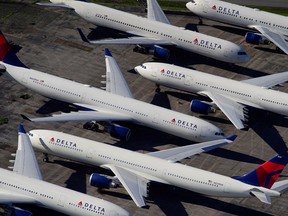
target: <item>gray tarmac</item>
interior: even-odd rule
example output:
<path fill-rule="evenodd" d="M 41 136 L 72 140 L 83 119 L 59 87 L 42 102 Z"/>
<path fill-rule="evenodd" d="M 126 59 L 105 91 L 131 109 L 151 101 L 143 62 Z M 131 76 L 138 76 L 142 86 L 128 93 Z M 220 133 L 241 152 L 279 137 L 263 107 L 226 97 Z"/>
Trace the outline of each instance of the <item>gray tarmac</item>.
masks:
<path fill-rule="evenodd" d="M 104 50 L 105 46 L 92 46 L 81 41 L 76 28 L 80 26 L 86 35 L 96 27 L 84 21 L 71 11 L 59 8 L 44 8 L 36 5 L 0 3 L 0 27 L 7 39 L 15 44 L 15 48 L 20 48 L 18 56 L 28 67 L 100 88 L 101 75 L 105 73 Z M 150 215 L 195 215 L 199 216 L 246 215 L 287 215 L 288 193 L 284 193 L 281 197 L 273 198 L 272 205 L 263 204 L 256 198 L 244 199 L 207 197 L 188 191 L 164 185 L 152 184 L 149 189 L 151 195 L 147 200 L 148 208 L 141 209 L 136 207 L 124 188 L 99 191 L 88 183 L 89 175 L 93 172 L 108 174 L 105 170 L 95 167 L 88 166 L 52 156 L 49 163 L 42 162 L 43 157 L 40 152 L 36 152 L 39 164 L 45 181 L 49 182 L 108 200 L 121 206 L 137 216 Z M 133 134 L 130 142 L 124 143 L 106 133 L 98 133 L 82 129 L 82 123 L 33 123 L 21 120 L 20 114 L 25 114 L 32 117 L 48 115 L 53 112 L 67 109 L 58 103 L 54 103 L 20 85 L 5 75 L 1 75 L 0 80 L 0 118 L 8 118 L 8 123 L 0 125 L 0 154 L 1 168 L 7 168 L 9 164 L 10 154 L 16 151 L 17 143 L 17 127 L 19 123 L 23 123 L 27 131 L 40 128 L 56 130 L 144 153 L 164 149 L 190 144 L 191 142 L 177 137 L 139 126 L 132 126 Z M 237 131 L 220 111 L 208 116 L 199 116 L 222 128 L 227 135 L 237 134 L 238 138 L 233 144 L 206 154 L 197 155 L 190 159 L 184 159 L 181 163 L 229 176 L 237 176 L 245 174 L 272 157 L 278 152 L 286 151 L 288 120 L 280 116 L 259 112 L 252 113 L 253 120 L 249 131 Z M 193 29 L 198 28 L 199 32 L 230 40 L 244 47 L 251 58 L 250 62 L 234 65 L 220 62 L 179 50 L 174 50 L 168 62 L 236 80 L 241 80 L 281 72 L 288 70 L 287 60 L 288 56 L 276 51 L 274 45 L 262 46 L 249 45 L 244 42 L 244 36 L 247 30 L 210 21 L 204 19 L 204 25 L 197 26 L 198 19 L 190 15 L 177 15 L 169 14 L 168 17 L 174 25 L 187 27 Z M 144 55 L 132 52 L 133 46 L 107 46 L 119 64 L 135 97 L 140 100 L 156 104 L 191 115 L 198 115 L 189 111 L 189 102 L 198 96 L 167 88 L 161 86 L 161 93 L 155 95 L 155 85 L 133 72 L 133 67 L 142 63 L 155 60 L 150 56 Z M 22 207 L 30 209 L 36 215 L 62 215 L 49 210 L 26 205 Z M 284 87 L 274 88 L 288 93 L 288 85 L 284 83 Z M 286 179 L 288 171 L 286 167 L 280 179 Z M 94 32 L 99 35 L 106 33 L 98 29 Z"/>

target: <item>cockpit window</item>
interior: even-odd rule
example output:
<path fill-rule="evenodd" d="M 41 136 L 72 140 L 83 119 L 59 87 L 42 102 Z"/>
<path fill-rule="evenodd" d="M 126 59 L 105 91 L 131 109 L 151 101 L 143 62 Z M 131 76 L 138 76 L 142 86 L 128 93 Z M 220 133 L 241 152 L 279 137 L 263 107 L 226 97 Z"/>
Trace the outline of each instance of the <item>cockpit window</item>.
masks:
<path fill-rule="evenodd" d="M 240 51 L 239 53 L 238 51 L 238 55 L 247 55 L 246 52 Z"/>
<path fill-rule="evenodd" d="M 224 133 L 223 132 L 219 133 L 221 132 L 216 132 L 215 135 L 218 136 L 224 136 Z"/>
<path fill-rule="evenodd" d="M 145 67 L 142 63 L 141 67 L 145 69 L 146 69 L 146 65 Z"/>

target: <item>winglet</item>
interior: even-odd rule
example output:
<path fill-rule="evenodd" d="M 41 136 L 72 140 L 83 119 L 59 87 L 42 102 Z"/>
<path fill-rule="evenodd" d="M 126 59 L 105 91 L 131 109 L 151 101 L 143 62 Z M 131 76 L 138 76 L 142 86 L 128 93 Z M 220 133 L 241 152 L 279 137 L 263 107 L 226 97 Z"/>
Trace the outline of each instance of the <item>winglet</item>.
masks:
<path fill-rule="evenodd" d="M 234 141 L 237 137 L 237 135 L 233 135 L 229 137 L 228 136 L 227 140 Z"/>
<path fill-rule="evenodd" d="M 31 119 L 26 116 L 22 114 L 20 114 L 23 119 L 29 121 L 31 121 Z"/>
<path fill-rule="evenodd" d="M 26 132 L 23 126 L 24 125 L 19 124 L 18 128 L 18 132 L 21 133 L 26 134 Z"/>
<path fill-rule="evenodd" d="M 111 54 L 109 49 L 105 48 L 105 56 L 109 56 L 112 57 L 112 54 Z"/>
<path fill-rule="evenodd" d="M 80 28 L 77 28 L 77 29 L 82 40 L 83 41 L 87 43 L 91 43 L 90 42 L 86 36 L 84 34 Z"/>

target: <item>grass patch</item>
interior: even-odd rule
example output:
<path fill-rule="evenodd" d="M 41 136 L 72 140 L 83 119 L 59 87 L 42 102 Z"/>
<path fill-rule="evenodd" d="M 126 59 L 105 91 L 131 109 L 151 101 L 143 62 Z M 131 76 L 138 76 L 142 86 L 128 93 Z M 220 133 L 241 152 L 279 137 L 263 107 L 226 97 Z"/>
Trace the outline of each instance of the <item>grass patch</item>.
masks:
<path fill-rule="evenodd" d="M 7 124 L 8 122 L 8 118 L 4 117 L 0 117 L 0 125 Z"/>
<path fill-rule="evenodd" d="M 29 99 L 31 96 L 28 94 L 24 94 L 19 97 L 25 100 Z"/>
<path fill-rule="evenodd" d="M 257 8 L 261 10 L 277 14 L 281 15 L 288 16 L 288 8 L 275 7 L 261 6 L 248 6 L 252 8 Z"/>

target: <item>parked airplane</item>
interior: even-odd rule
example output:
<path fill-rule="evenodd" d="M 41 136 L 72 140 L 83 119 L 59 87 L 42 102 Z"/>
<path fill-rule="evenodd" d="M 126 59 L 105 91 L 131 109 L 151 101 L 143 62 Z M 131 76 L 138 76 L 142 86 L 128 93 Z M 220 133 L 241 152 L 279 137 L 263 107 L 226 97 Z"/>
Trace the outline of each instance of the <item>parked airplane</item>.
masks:
<path fill-rule="evenodd" d="M 109 131 L 111 135 L 123 139 L 128 140 L 130 135 L 130 129 L 115 123 L 115 121 L 129 121 L 137 124 L 142 125 L 194 141 L 203 141 L 219 139 L 224 137 L 222 130 L 212 124 L 192 116 L 184 114 L 157 106 L 134 99 L 130 90 L 115 60 L 107 49 L 105 50 L 106 72 L 106 91 L 86 85 L 27 68 L 17 57 L 10 48 L 2 33 L 0 36 L 0 64 L 4 65 L 8 74 L 21 84 L 30 89 L 46 97 L 66 102 L 73 105 L 79 109 L 79 112 L 64 113 L 48 117 L 28 119 L 35 122 L 68 121 L 87 121 L 91 120 L 110 123 Z"/>
<path fill-rule="evenodd" d="M 235 136 L 229 138 L 165 150 L 143 154 L 82 138 L 59 132 L 47 130 L 31 130 L 29 135 L 34 147 L 46 153 L 78 161 L 89 164 L 100 166 L 111 170 L 116 175 L 112 179 L 96 173 L 92 174 L 90 178 L 90 184 L 97 187 L 108 188 L 118 183 L 114 180 L 118 179 L 130 195 L 139 208 L 146 205 L 143 197 L 147 197 L 147 183 L 151 181 L 172 185 L 202 194 L 211 196 L 230 197 L 239 197 L 243 198 L 256 196 L 260 201 L 271 204 L 271 197 L 280 196 L 280 192 L 288 187 L 288 180 L 281 181 L 274 183 L 288 162 L 288 157 L 279 155 L 267 162 L 263 164 L 255 170 L 241 177 L 235 178 L 231 178 L 178 163 L 175 162 L 191 156 L 232 142 L 237 137 Z"/>
<path fill-rule="evenodd" d="M 92 44 L 136 44 L 142 46 L 139 50 L 145 50 L 142 52 L 153 53 L 157 57 L 168 58 L 169 54 L 169 50 L 161 46 L 173 46 L 202 55 L 222 61 L 232 63 L 239 63 L 248 61 L 249 57 L 241 47 L 228 41 L 192 31 L 171 25 L 164 13 L 160 7 L 156 0 L 147 0 L 147 18 L 124 12 L 96 4 L 81 1 L 67 0 L 51 0 L 52 3 L 39 3 L 40 5 L 57 6 L 74 9 L 76 13 L 86 20 L 96 25 L 113 29 L 127 33 L 129 37 L 120 39 L 92 40 L 94 41 L 89 40 L 81 33 L 82 38 Z"/>
<path fill-rule="evenodd" d="M 280 49 L 288 55 L 288 17 L 275 14 L 255 9 L 226 2 L 217 0 L 192 0 L 186 4 L 187 8 L 198 16 L 234 25 L 252 29 L 257 31 L 261 33 L 249 32 L 245 35 L 246 42 L 254 44 L 268 44 L 269 41 L 273 42 Z"/>
<path fill-rule="evenodd" d="M 125 216 L 131 215 L 126 210 L 110 202 L 75 191 L 65 188 L 43 181 L 42 177 L 29 137 L 26 133 L 23 126 L 21 124 L 18 129 L 18 147 L 15 155 L 15 160 L 9 161 L 14 163 L 14 167 L 10 167 L 14 172 L 0 168 L 0 203 L 12 205 L 16 204 L 33 204 L 60 212 L 69 215 L 73 215 L 77 216 L 82 215 L 97 216 L 95 215 L 101 216 L 105 215 L 109 216 L 113 215 L 116 216 L 120 215 Z M 30 215 L 28 211 L 21 209 L 17 209 L 17 215 Z"/>
<path fill-rule="evenodd" d="M 88 164 L 99 166 L 110 170 L 114 173 L 116 177 L 111 179 L 93 172 L 90 178 L 90 185 L 103 188 L 116 187 L 117 185 L 115 179 L 117 178 L 125 188 L 139 208 L 146 205 L 143 197 L 147 197 L 147 182 L 154 181 L 174 185 L 192 190 L 197 185 L 205 191 L 203 184 L 198 182 L 194 185 L 192 179 L 187 180 L 196 174 L 192 168 L 185 169 L 183 165 L 175 165 L 174 162 L 181 160 L 187 157 L 214 149 L 230 143 L 236 138 L 236 136 L 226 139 L 222 139 L 196 144 L 145 154 L 143 154 L 82 138 L 60 132 L 48 130 L 31 130 L 28 134 L 34 147 L 39 150 L 44 152 L 45 156 L 44 161 L 48 161 L 48 154 L 54 155 Z M 212 194 L 219 190 L 215 184 L 211 189 Z M 185 175 L 186 179 L 183 181 L 176 173 Z M 196 175 L 200 177 L 200 172 Z M 211 175 L 211 180 L 214 178 Z"/>
<path fill-rule="evenodd" d="M 270 89 L 269 88 L 282 83 L 288 81 L 288 72 L 281 73 L 240 81 L 233 80 L 205 73 L 169 64 L 151 62 L 149 63 L 145 63 L 140 66 L 136 66 L 135 70 L 144 77 L 155 82 L 158 86 L 161 85 L 199 94 L 200 95 L 208 97 L 214 102 L 211 103 L 198 100 L 192 100 L 190 105 L 191 111 L 207 114 L 212 111 L 214 111 L 215 105 L 221 110 L 234 125 L 238 129 L 244 129 L 247 125 L 249 116 L 248 111 L 250 107 L 261 109 L 288 116 L 288 94 Z"/>

